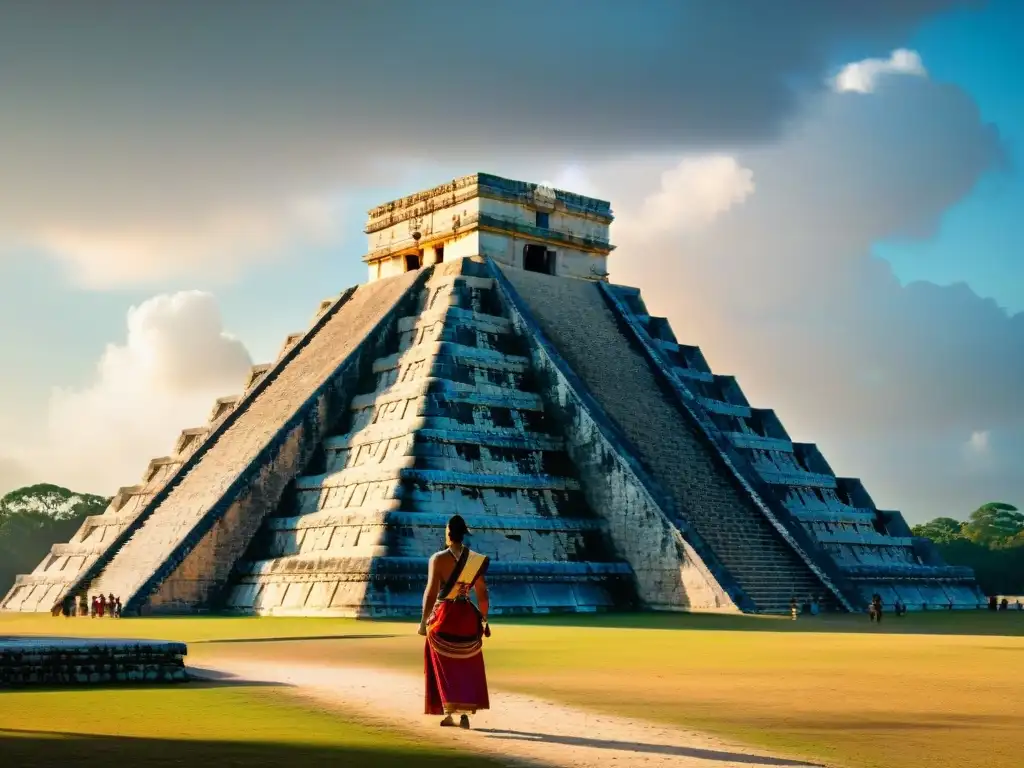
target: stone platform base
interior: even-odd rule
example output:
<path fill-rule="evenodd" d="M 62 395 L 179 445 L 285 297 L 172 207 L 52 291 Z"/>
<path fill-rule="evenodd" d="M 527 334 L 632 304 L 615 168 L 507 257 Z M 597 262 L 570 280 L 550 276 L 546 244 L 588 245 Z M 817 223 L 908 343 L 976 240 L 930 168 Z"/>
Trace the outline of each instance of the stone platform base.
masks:
<path fill-rule="evenodd" d="M 0 689 L 39 686 L 123 685 L 185 682 L 188 678 L 184 664 L 187 647 L 182 643 L 144 640 L 120 639 L 37 637 L 0 637 Z"/>

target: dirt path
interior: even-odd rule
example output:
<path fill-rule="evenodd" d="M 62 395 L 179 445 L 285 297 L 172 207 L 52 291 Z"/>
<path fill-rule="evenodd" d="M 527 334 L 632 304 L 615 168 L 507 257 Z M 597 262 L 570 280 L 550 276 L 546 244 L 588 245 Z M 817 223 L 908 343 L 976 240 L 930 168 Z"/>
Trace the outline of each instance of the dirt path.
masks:
<path fill-rule="evenodd" d="M 596 768 L 607 766 L 654 768 L 735 768 L 819 766 L 817 763 L 773 757 L 707 735 L 633 719 L 597 714 L 525 695 L 491 690 L 491 710 L 474 716 L 471 731 L 438 727 L 439 718 L 422 716 L 422 678 L 392 671 L 351 667 L 228 661 L 219 661 L 194 671 L 198 674 L 293 686 L 300 695 L 356 712 L 381 725 L 410 732 L 432 740 L 458 744 L 470 750 L 508 761 L 508 765 L 556 766 L 568 768 Z"/>

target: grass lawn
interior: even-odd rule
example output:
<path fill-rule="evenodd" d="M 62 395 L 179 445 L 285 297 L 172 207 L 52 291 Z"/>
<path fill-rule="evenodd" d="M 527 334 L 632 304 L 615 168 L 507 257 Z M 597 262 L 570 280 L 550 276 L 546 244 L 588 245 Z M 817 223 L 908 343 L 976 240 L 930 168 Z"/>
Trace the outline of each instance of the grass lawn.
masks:
<path fill-rule="evenodd" d="M 889 618 L 880 630 L 862 617 L 820 617 L 796 622 L 762 618 L 674 615 L 601 616 L 515 620 L 497 618 L 485 651 L 492 686 L 538 694 L 588 707 L 695 727 L 784 752 L 858 768 L 918 765 L 934 768 L 1008 768 L 1021 765 L 1020 734 L 1024 728 L 1024 681 L 1019 670 L 1024 657 L 1024 614 L 936 613 Z M 422 669 L 422 642 L 412 624 L 331 619 L 243 619 L 211 618 L 108 621 L 1 616 L 0 634 L 32 633 L 115 634 L 189 641 L 191 664 L 227 656 Z M 7 727 L 6 707 L 2 708 L 0 727 Z"/>
<path fill-rule="evenodd" d="M 417 743 L 395 733 L 357 724 L 292 699 L 274 687 L 210 686 L 190 684 L 158 688 L 106 689 L 58 691 L 0 692 L 0 764 L 14 768 L 37 766 L 156 768 L 163 766 L 303 766 L 338 765 L 395 767 L 424 766 L 460 766 L 464 768 L 495 768 L 499 763 Z"/>

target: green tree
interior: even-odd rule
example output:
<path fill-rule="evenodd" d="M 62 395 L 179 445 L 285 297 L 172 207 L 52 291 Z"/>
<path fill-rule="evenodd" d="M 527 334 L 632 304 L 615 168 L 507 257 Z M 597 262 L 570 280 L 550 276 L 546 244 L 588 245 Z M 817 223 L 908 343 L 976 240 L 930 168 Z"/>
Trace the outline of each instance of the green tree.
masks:
<path fill-rule="evenodd" d="M 913 526 L 912 533 L 916 536 L 927 538 L 936 543 L 947 543 L 962 537 L 963 523 L 950 517 L 939 517 L 921 525 Z"/>
<path fill-rule="evenodd" d="M 109 500 L 96 495 L 76 493 L 55 485 L 41 484 L 13 491 L 0 499 L 0 598 L 10 588 L 16 575 L 31 572 L 47 553 L 52 544 L 69 541 L 86 516 L 102 514 Z"/>
<path fill-rule="evenodd" d="M 1005 546 L 1024 530 L 1024 513 L 1020 513 L 1016 507 L 1002 502 L 991 502 L 983 505 L 973 512 L 963 529 L 964 536 L 974 543 L 991 548 Z"/>

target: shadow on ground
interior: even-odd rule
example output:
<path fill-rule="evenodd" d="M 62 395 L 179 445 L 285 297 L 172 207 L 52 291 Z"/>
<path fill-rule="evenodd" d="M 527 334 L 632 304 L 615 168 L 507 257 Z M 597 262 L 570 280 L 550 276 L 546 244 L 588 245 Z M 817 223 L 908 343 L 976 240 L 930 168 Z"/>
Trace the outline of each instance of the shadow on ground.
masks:
<path fill-rule="evenodd" d="M 79 691 L 108 691 L 115 692 L 147 690 L 157 690 L 162 691 L 183 686 L 191 690 L 215 688 L 284 688 L 292 687 L 284 683 L 247 680 L 216 671 L 190 665 L 186 668 L 189 675 L 188 680 L 182 681 L 155 683 L 149 682 L 127 682 L 107 684 L 26 685 L 12 686 L 0 686 L 0 708 L 5 693 L 33 693 L 48 692 L 67 693 Z"/>
<path fill-rule="evenodd" d="M 557 744 L 575 747 L 582 747 L 648 754 L 656 754 L 700 759 L 710 762 L 727 762 L 762 766 L 799 767 L 817 767 L 823 764 L 806 762 L 783 758 L 768 757 L 691 747 L 608 740 L 584 737 L 575 737 L 510 730 L 484 728 L 476 730 L 493 738 Z"/>
<path fill-rule="evenodd" d="M 244 638 L 210 639 L 190 641 L 189 645 L 212 645 L 241 643 L 248 644 L 279 642 L 303 642 L 310 641 L 388 639 L 401 636 L 396 634 L 340 634 L 336 635 L 264 637 Z"/>
<path fill-rule="evenodd" d="M 480 758 L 379 749 L 253 741 L 221 741 L 154 739 L 0 728 L 0 752 L 3 756 L 2 765 L 14 768 L 33 766 L 69 766 L 73 768 L 109 768 L 111 764 L 145 768 L 215 765 L 220 766 L 243 766 L 255 768 L 338 765 L 389 768 L 433 767 L 494 768 L 498 763 Z"/>

